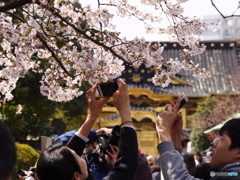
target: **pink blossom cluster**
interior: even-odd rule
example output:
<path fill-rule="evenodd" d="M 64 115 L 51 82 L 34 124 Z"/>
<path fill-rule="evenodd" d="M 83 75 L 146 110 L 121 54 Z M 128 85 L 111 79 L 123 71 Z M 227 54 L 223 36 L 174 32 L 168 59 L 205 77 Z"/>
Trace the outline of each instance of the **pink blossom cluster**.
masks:
<path fill-rule="evenodd" d="M 114 79 L 122 75 L 125 68 L 124 63 L 138 67 L 143 64 L 157 73 L 153 78 L 153 83 L 158 86 L 163 87 L 167 87 L 170 82 L 170 76 L 178 73 L 181 69 L 194 71 L 193 75 L 197 78 L 204 78 L 209 77 L 209 73 L 205 69 L 201 69 L 188 58 L 203 53 L 206 47 L 201 47 L 197 37 L 206 30 L 208 25 L 200 22 L 198 18 L 190 19 L 183 16 L 184 10 L 181 5 L 187 0 L 142 0 L 141 3 L 145 6 L 151 6 L 173 19 L 172 23 L 169 27 L 165 28 L 160 27 L 162 17 L 141 11 L 128 0 L 111 0 L 102 2 L 98 1 L 98 8 L 94 10 L 91 6 L 81 7 L 76 0 L 52 0 L 51 2 L 47 0 L 33 0 L 31 4 L 27 4 L 23 7 L 22 15 L 18 14 L 15 9 L 0 13 L 0 67 L 0 92 L 3 98 L 0 100 L 0 104 L 9 101 L 13 99 L 12 91 L 16 86 L 18 79 L 25 76 L 30 70 L 42 74 L 41 85 L 41 93 L 50 99 L 56 101 L 68 101 L 82 94 L 79 88 L 84 80 L 93 84 L 99 82 L 103 82 Z M 184 55 L 181 60 L 174 57 L 168 61 L 161 55 L 164 50 L 162 44 L 148 42 L 143 38 L 137 38 L 130 40 L 124 38 L 120 38 L 120 33 L 116 31 L 112 19 L 117 15 L 123 17 L 134 17 L 146 24 L 146 32 L 150 33 L 158 31 L 161 33 L 165 32 L 171 36 L 172 40 L 184 47 Z M 150 23 L 159 23 L 159 28 L 152 27 Z M 116 8 L 116 14 L 113 14 L 109 8 Z M 162 69 L 163 65 L 167 67 L 166 71 Z M 3 2 L 0 6 L 5 6 Z"/>

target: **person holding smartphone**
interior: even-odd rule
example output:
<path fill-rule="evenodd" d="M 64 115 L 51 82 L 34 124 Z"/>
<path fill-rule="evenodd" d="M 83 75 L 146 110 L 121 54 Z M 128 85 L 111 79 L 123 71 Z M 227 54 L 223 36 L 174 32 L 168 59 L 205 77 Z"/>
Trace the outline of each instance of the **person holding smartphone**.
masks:
<path fill-rule="evenodd" d="M 164 177 L 164 180 L 201 180 L 198 178 L 196 178 L 190 175 L 184 163 L 182 155 L 175 149 L 180 147 L 182 124 L 182 116 L 178 111 L 182 98 L 178 98 L 176 105 L 171 103 L 167 105 L 165 109 L 160 113 L 157 118 L 156 125 L 160 143 L 157 148 L 160 154 L 161 171 Z M 217 145 L 214 149 L 212 154 L 212 158 L 211 162 L 212 166 L 221 168 L 221 172 L 210 172 L 211 180 L 221 180 L 225 179 L 230 180 L 239 180 L 240 178 L 240 118 L 236 118 L 228 121 L 223 125 L 219 132 L 220 136 L 220 140 Z M 178 143 L 173 141 L 178 139 Z"/>
<path fill-rule="evenodd" d="M 37 173 L 39 180 L 51 180 L 55 179 L 62 180 L 86 180 L 93 179 L 90 173 L 85 160 L 81 156 L 85 147 L 86 143 L 89 139 L 87 137 L 93 125 L 100 114 L 102 110 L 103 105 L 107 102 L 108 98 L 105 98 L 99 101 L 95 97 L 97 86 L 95 85 L 87 92 L 87 96 L 89 104 L 89 110 L 88 115 L 85 121 L 76 133 L 70 140 L 67 145 L 67 147 L 59 145 L 55 145 L 51 147 L 41 154 L 38 160 L 37 165 Z M 120 146 L 119 144 L 120 154 L 120 158 L 117 159 L 117 161 L 106 177 L 102 178 L 105 180 L 132 180 L 138 167 L 138 148 L 137 137 L 136 132 L 133 126 L 130 110 L 130 102 L 126 83 L 122 80 L 118 78 L 118 89 L 113 95 L 113 102 L 119 113 L 122 121 L 121 125 Z"/>

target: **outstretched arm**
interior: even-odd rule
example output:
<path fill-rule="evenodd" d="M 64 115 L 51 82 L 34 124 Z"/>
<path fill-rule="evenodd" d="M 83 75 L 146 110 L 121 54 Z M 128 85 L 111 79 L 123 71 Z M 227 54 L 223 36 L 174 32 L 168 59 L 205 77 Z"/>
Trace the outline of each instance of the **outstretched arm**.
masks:
<path fill-rule="evenodd" d="M 127 125 L 133 127 L 131 115 L 130 108 L 130 101 L 129 97 L 127 84 L 121 79 L 118 79 L 118 89 L 113 95 L 113 102 L 119 113 L 121 118 L 122 124 Z"/>
<path fill-rule="evenodd" d="M 181 179 L 188 180 L 200 180 L 196 178 L 195 178 L 188 173 L 188 171 L 185 166 L 182 155 L 177 151 L 173 147 L 178 148 L 178 146 L 180 146 L 181 135 L 182 125 L 182 119 L 180 113 L 178 113 L 178 108 L 180 104 L 181 99 L 180 97 L 177 101 L 176 105 L 174 107 L 171 103 L 161 112 L 160 112 L 157 118 L 156 126 L 159 137 L 160 144 L 157 147 L 160 154 L 160 157 L 161 169 L 165 180 L 183 180 Z M 174 142 L 174 147 L 173 145 Z"/>
<path fill-rule="evenodd" d="M 72 149 L 79 155 L 81 155 L 86 144 L 87 138 L 93 125 L 100 114 L 102 110 L 103 106 L 109 99 L 105 98 L 100 101 L 96 100 L 95 94 L 96 94 L 97 83 L 91 89 L 89 89 L 86 96 L 87 96 L 89 107 L 89 111 L 87 117 L 85 121 L 74 136 L 71 139 L 68 143 L 68 147 Z"/>
<path fill-rule="evenodd" d="M 182 116 L 179 112 L 177 115 L 177 119 L 174 122 L 172 126 L 170 131 L 171 135 L 172 142 L 173 142 L 175 150 L 176 149 L 181 150 L 181 138 L 183 137 L 181 137 L 183 122 Z M 170 101 L 170 103 L 174 109 L 175 105 L 176 106 L 174 102 Z"/>
<path fill-rule="evenodd" d="M 113 102 L 119 113 L 121 118 L 122 124 L 120 142 L 120 147 L 119 145 L 121 157 L 118 159 L 114 166 L 109 173 L 107 177 L 104 178 L 104 180 L 123 180 L 121 179 L 128 180 L 132 180 L 138 167 L 138 146 L 136 132 L 133 126 L 131 117 L 130 108 L 130 102 L 126 83 L 120 79 L 118 79 L 118 90 L 114 93 L 113 98 Z"/>
<path fill-rule="evenodd" d="M 156 128 L 159 136 L 159 142 L 172 141 L 171 134 L 171 129 L 177 118 L 178 114 L 178 109 L 180 105 L 181 98 L 178 98 L 176 105 L 176 106 L 173 107 L 172 104 L 168 104 L 167 107 L 160 112 L 157 118 L 156 124 Z"/>
<path fill-rule="evenodd" d="M 89 112 L 85 121 L 80 128 L 79 127 L 78 133 L 86 137 L 87 137 L 93 125 L 98 117 L 102 111 L 103 105 L 110 99 L 106 98 L 105 98 L 100 101 L 96 100 L 95 93 L 96 95 L 96 91 L 97 85 L 96 83 L 91 89 L 87 91 L 87 95 L 86 96 L 88 100 L 89 108 Z"/>

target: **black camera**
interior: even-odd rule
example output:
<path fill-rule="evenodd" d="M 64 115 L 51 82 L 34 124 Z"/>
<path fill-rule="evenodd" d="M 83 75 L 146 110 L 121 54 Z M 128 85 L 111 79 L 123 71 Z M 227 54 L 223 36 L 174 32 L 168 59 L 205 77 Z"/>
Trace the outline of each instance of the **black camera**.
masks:
<path fill-rule="evenodd" d="M 103 156 L 105 154 L 107 154 L 106 150 L 110 151 L 111 153 L 111 147 L 108 145 L 110 144 L 115 146 L 119 146 L 120 136 L 120 131 L 121 127 L 117 125 L 114 127 L 113 127 L 111 136 L 108 136 L 104 133 L 103 133 L 99 135 L 98 136 L 98 143 L 100 151 L 100 155 Z"/>
<path fill-rule="evenodd" d="M 98 83 L 97 89 L 99 93 L 99 95 L 103 98 L 108 98 L 113 96 L 113 92 L 114 94 L 118 89 L 117 80 L 109 82 Z"/>

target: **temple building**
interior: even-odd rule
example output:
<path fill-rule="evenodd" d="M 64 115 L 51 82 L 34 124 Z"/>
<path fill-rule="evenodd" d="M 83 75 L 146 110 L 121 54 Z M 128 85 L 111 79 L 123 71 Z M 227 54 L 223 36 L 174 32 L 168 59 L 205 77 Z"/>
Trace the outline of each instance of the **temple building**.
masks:
<path fill-rule="evenodd" d="M 183 139 L 188 140 L 191 129 L 189 126 L 189 119 L 194 113 L 197 107 L 197 103 L 203 100 L 206 96 L 223 94 L 227 92 L 235 93 L 239 93 L 238 88 L 234 86 L 234 81 L 240 69 L 240 56 L 239 43 L 234 41 L 228 42 L 225 41 L 221 42 L 201 42 L 201 45 L 206 45 L 207 47 L 204 53 L 191 58 L 195 64 L 199 63 L 199 67 L 203 67 L 210 71 L 212 75 L 211 78 L 203 79 L 196 79 L 193 75 L 193 71 L 181 71 L 174 76 L 171 76 L 171 82 L 169 86 L 165 88 L 156 87 L 152 82 L 153 73 L 143 65 L 138 68 L 127 66 L 121 77 L 128 85 L 131 104 L 131 113 L 134 126 L 137 132 L 139 147 L 144 154 L 157 154 L 158 139 L 155 124 L 158 112 L 162 110 L 169 101 L 176 101 L 179 96 L 187 95 L 189 99 L 188 103 L 180 110 L 183 116 L 184 121 L 183 128 Z M 112 99 L 110 99 L 104 108 L 102 113 L 93 128 L 109 127 L 110 128 L 122 123 L 115 107 L 113 106 Z M 177 43 L 161 42 L 164 47 L 163 57 L 167 60 L 171 58 L 180 58 L 180 54 L 182 49 Z"/>

